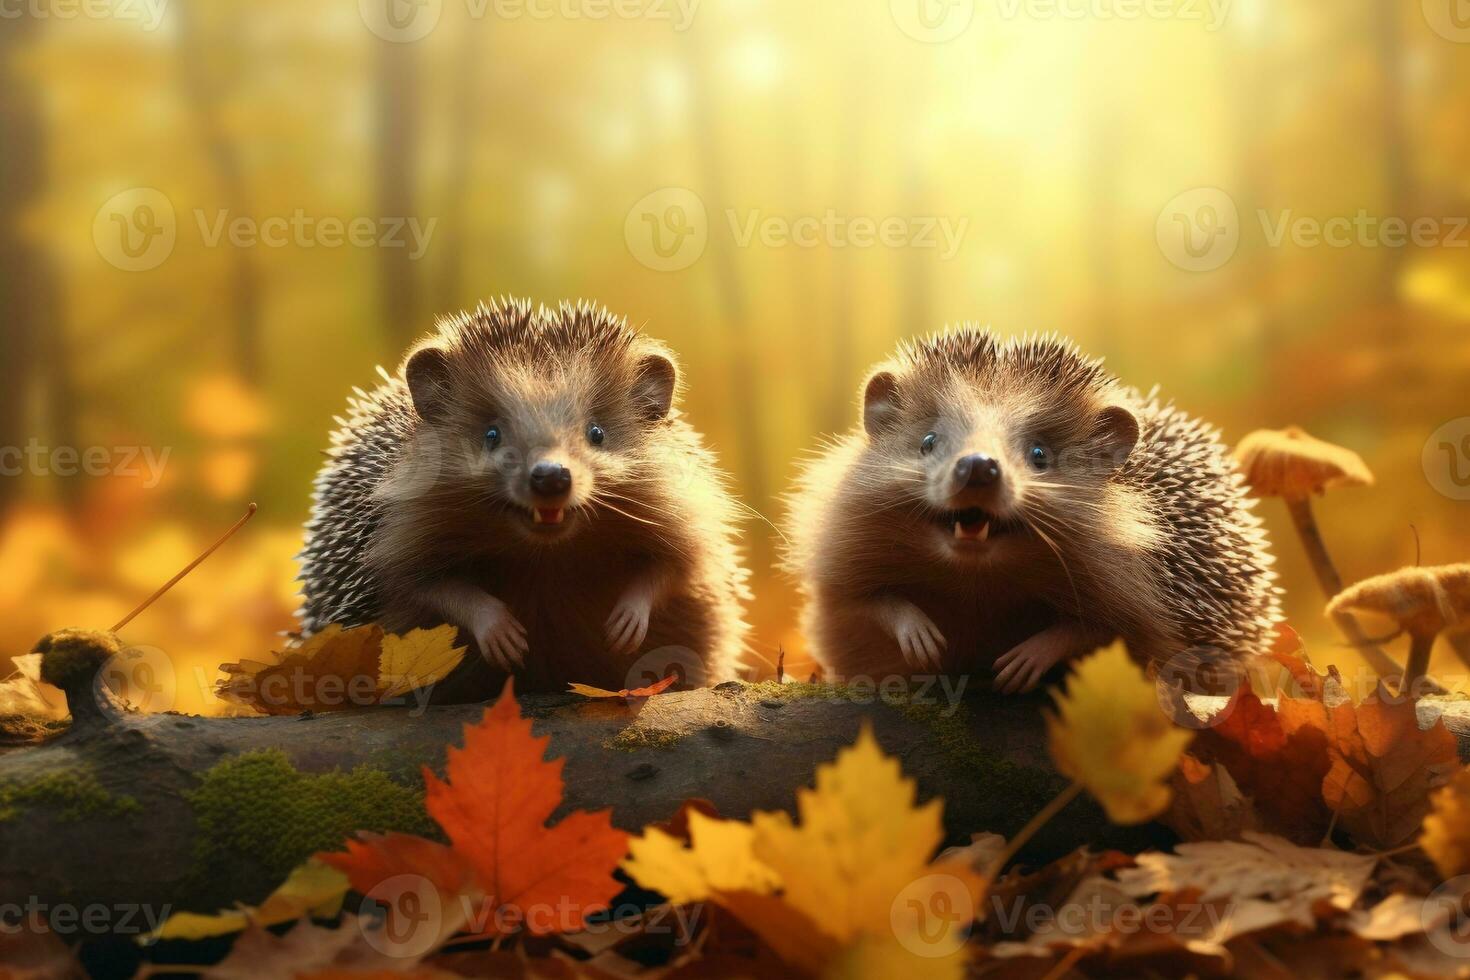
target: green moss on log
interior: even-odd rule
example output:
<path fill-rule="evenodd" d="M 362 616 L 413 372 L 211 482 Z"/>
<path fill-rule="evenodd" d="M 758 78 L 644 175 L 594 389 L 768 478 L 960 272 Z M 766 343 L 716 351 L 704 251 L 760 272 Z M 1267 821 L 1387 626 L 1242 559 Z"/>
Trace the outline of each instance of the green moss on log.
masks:
<path fill-rule="evenodd" d="M 651 727 L 647 728 L 631 724 L 617 733 L 614 737 L 603 742 L 603 747 L 610 750 L 630 752 L 650 748 L 669 748 L 681 741 L 683 736 L 676 732 Z"/>
<path fill-rule="evenodd" d="M 261 867 L 267 876 L 280 880 L 315 851 L 336 849 L 356 831 L 386 832 L 399 831 L 429 836 L 437 831 L 424 809 L 423 788 L 398 784 L 380 769 L 361 766 L 350 771 L 309 774 L 297 770 L 282 751 L 273 749 L 247 753 L 220 763 L 201 774 L 198 787 L 185 795 L 193 807 L 196 827 L 195 860 L 197 873 L 205 877 L 224 872 L 243 858 Z"/>
<path fill-rule="evenodd" d="M 26 807 L 45 808 L 61 820 L 74 821 L 92 817 L 123 818 L 142 809 L 134 797 L 113 794 L 104 788 L 93 774 L 84 772 L 60 771 L 25 780 L 0 783 L 0 821 L 12 820 Z"/>

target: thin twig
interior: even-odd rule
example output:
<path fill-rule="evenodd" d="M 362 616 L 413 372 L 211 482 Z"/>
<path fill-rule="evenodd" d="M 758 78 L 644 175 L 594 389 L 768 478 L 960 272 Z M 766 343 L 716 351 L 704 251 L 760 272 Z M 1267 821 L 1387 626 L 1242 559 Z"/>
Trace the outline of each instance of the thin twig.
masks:
<path fill-rule="evenodd" d="M 186 576 L 205 560 L 248 522 L 258 509 L 254 502 L 248 505 L 247 512 L 213 544 L 169 580 L 114 626 L 111 631 L 115 633 L 119 631 Z"/>

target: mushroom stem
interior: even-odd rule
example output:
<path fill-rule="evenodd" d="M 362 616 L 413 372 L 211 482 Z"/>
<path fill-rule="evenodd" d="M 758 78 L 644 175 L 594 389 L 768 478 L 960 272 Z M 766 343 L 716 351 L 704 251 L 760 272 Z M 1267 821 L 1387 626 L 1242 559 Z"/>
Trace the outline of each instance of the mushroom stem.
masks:
<path fill-rule="evenodd" d="M 1286 505 L 1319 583 L 1329 600 L 1343 591 L 1342 579 L 1328 552 L 1316 521 L 1309 498 L 1286 498 Z M 1341 632 L 1381 677 L 1399 674 L 1401 668 L 1385 651 L 1368 637 L 1352 614 L 1340 611 L 1331 617 Z"/>
<path fill-rule="evenodd" d="M 1450 645 L 1458 657 L 1465 665 L 1470 666 L 1470 629 L 1464 629 L 1448 634 Z"/>
<path fill-rule="evenodd" d="M 1400 695 L 1408 693 L 1416 682 L 1426 674 L 1435 638 L 1435 633 L 1412 633 L 1412 644 L 1408 662 L 1400 689 Z"/>

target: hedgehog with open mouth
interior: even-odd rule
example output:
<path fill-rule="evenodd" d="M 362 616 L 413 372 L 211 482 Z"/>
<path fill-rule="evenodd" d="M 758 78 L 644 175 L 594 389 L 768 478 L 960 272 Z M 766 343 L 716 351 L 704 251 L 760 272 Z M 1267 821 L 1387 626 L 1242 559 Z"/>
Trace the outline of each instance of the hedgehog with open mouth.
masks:
<path fill-rule="evenodd" d="M 1170 405 L 1125 386 L 1069 343 L 1051 336 L 999 341 L 989 331 L 968 325 L 902 345 L 892 358 L 873 369 L 862 388 L 861 423 L 804 466 L 789 504 L 787 567 L 799 578 L 806 598 L 803 627 L 817 660 L 835 678 L 994 671 L 994 686 L 1005 692 L 1029 691 L 1058 664 L 1121 636 L 1139 660 L 1162 662 L 1188 651 L 1219 658 L 1264 651 L 1281 614 L 1268 543 L 1232 461 L 1214 429 Z"/>
<path fill-rule="evenodd" d="M 664 649 L 690 685 L 730 679 L 745 646 L 746 573 L 736 543 L 737 507 L 714 458 L 677 408 L 678 373 L 671 351 L 602 308 L 585 304 L 537 307 L 523 301 L 503 300 L 441 321 L 436 331 L 410 349 L 399 371 L 352 400 L 317 478 L 302 560 L 303 632 L 375 622 L 394 632 L 450 622 L 477 648 L 489 670 L 464 696 L 489 696 L 513 673 L 520 691 L 562 691 L 570 681 L 622 689 L 640 653 Z"/>

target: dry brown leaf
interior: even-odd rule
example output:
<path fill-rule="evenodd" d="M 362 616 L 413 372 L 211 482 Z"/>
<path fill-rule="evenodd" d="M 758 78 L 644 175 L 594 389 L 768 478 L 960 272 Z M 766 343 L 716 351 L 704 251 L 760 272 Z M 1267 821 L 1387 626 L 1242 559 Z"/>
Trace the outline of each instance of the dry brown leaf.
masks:
<path fill-rule="evenodd" d="M 1172 780 L 1174 796 L 1169 810 L 1159 819 L 1186 841 L 1238 839 L 1246 830 L 1259 830 L 1258 818 L 1252 801 L 1243 796 L 1230 772 L 1222 765 L 1211 765 L 1201 762 L 1190 755 L 1184 755 Z"/>
<path fill-rule="evenodd" d="M 426 688 L 441 679 L 461 661 L 467 648 L 455 645 L 457 630 L 451 626 L 414 630 L 402 636 L 387 634 L 375 624 L 347 629 L 335 623 L 268 663 L 247 660 L 220 665 L 226 676 L 215 688 L 219 698 L 268 714 L 279 715 L 337 711 L 374 704 L 396 703 L 411 690 Z"/>
<path fill-rule="evenodd" d="M 1197 892 L 1200 904 L 1223 903 L 1224 916 L 1207 934 L 1192 938 L 1187 947 L 1198 953 L 1223 954 L 1225 943 L 1238 936 L 1290 923 L 1311 929 L 1316 927 L 1319 908 L 1347 911 L 1355 906 L 1379 858 L 1373 855 L 1360 855 L 1329 849 L 1300 847 L 1278 836 L 1247 832 L 1243 840 L 1178 844 L 1175 855 L 1153 852 L 1137 855 L 1135 868 L 1120 869 L 1115 875 L 1124 891 L 1137 898 L 1160 893 Z"/>
<path fill-rule="evenodd" d="M 294 977 L 334 967 L 363 971 L 368 970 L 389 971 L 399 974 L 412 970 L 421 959 L 393 945 L 382 931 L 381 924 L 345 914 L 337 928 L 322 927 L 303 920 L 281 935 L 258 926 L 251 926 L 236 940 L 226 958 L 201 972 L 203 980 L 257 980 L 262 977 Z"/>
<path fill-rule="evenodd" d="M 1412 700 L 1388 701 L 1381 687 L 1377 695 L 1355 706 L 1348 702 L 1328 709 L 1330 769 L 1323 781 L 1323 796 L 1328 806 L 1337 812 L 1339 825 L 1366 847 L 1388 850 L 1406 843 L 1417 834 L 1430 808 L 1430 791 L 1443 784 L 1458 765 L 1456 740 L 1439 719 L 1427 730 L 1420 729 Z"/>
<path fill-rule="evenodd" d="M 5 928 L 0 928 L 0 980 L 81 980 L 86 974 L 73 951 L 53 931 L 35 932 L 8 923 Z"/>

